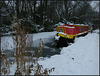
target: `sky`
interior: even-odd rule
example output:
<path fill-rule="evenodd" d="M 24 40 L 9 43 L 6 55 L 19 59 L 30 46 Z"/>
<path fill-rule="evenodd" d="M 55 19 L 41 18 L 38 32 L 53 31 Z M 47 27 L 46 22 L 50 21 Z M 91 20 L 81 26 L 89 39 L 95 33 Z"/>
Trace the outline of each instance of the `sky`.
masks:
<path fill-rule="evenodd" d="M 100 12 L 99 11 L 99 1 L 93 1 L 92 0 L 91 5 L 95 10 L 96 11 Z M 95 7 L 96 7 L 96 8 L 95 9 Z"/>

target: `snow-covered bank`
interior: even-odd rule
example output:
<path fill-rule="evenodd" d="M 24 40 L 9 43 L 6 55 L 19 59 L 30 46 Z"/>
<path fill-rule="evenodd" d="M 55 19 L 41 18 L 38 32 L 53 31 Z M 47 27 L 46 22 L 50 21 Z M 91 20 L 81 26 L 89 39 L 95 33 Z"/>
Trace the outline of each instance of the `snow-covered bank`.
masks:
<path fill-rule="evenodd" d="M 75 43 L 67 47 L 64 47 L 61 52 L 61 55 L 55 55 L 50 58 L 43 61 L 39 61 L 39 63 L 43 65 L 45 68 L 49 68 L 49 69 L 53 67 L 55 67 L 55 71 L 50 74 L 53 75 L 99 75 L 99 34 L 97 32 L 100 30 L 96 30 L 95 33 L 90 34 L 92 33 L 90 33 L 84 37 L 80 37 L 75 40 Z"/>

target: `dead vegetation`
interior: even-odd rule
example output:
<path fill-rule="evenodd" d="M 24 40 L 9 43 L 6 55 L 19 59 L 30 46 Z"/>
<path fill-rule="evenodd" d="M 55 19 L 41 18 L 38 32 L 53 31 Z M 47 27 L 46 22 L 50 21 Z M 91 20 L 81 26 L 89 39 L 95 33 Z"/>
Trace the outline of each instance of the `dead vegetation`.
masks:
<path fill-rule="evenodd" d="M 6 53 L 2 53 L 1 56 L 1 76 L 3 72 L 4 76 L 5 75 L 10 73 L 10 66 L 9 62 L 7 58 L 7 54 Z"/>
<path fill-rule="evenodd" d="M 13 27 L 14 25 L 13 31 L 15 31 L 15 36 L 12 36 L 14 44 L 14 48 L 15 48 L 14 50 L 16 55 L 15 60 L 16 65 L 17 63 L 16 71 L 14 75 L 16 76 L 23 75 L 30 75 L 32 73 L 35 75 L 47 75 L 54 71 L 55 68 L 54 67 L 49 70 L 46 68 L 44 70 L 43 66 L 38 63 L 38 60 L 42 53 L 42 52 L 44 45 L 42 40 L 41 38 L 38 46 L 38 49 L 35 50 L 35 53 L 31 47 L 33 46 L 33 36 L 28 34 L 29 30 L 28 30 L 22 25 L 26 25 L 25 24 L 20 22 L 17 18 L 18 17 L 14 16 L 14 21 L 12 23 Z M 10 69 L 9 66 L 15 64 L 13 63 L 9 64 L 9 61 L 7 61 L 7 57 L 5 53 L 5 55 L 3 58 L 3 53 L 1 57 L 2 61 L 2 64 L 4 63 L 7 65 L 2 65 L 2 66 L 1 70 L 2 68 L 2 72 L 4 75 L 8 75 L 10 73 Z M 30 56 L 28 56 L 28 52 L 29 53 L 33 54 Z M 34 58 L 34 56 L 35 55 L 38 57 Z M 8 70 L 6 69 L 7 67 L 8 69 Z M 28 46 L 28 50 L 27 48 Z"/>

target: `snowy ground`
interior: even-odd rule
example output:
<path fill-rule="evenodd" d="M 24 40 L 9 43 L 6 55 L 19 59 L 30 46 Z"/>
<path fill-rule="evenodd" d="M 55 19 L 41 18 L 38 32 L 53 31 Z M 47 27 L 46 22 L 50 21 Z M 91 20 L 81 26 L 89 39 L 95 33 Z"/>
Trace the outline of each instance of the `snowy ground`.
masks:
<path fill-rule="evenodd" d="M 99 75 L 99 36 L 98 31 L 100 30 L 96 30 L 95 33 L 90 34 L 92 33 L 90 33 L 84 37 L 82 37 L 76 38 L 75 43 L 67 47 L 64 47 L 61 52 L 61 55 L 57 55 L 53 56 L 50 58 L 43 61 L 39 61 L 39 63 L 44 65 L 44 67 L 49 68 L 55 67 L 55 71 L 50 74 L 53 75 Z"/>
<path fill-rule="evenodd" d="M 43 65 L 45 69 L 46 68 L 48 68 L 49 69 L 53 67 L 55 67 L 55 71 L 50 74 L 51 75 L 98 75 L 99 73 L 99 34 L 97 32 L 100 30 L 95 30 L 95 32 L 91 34 L 92 33 L 90 33 L 84 37 L 80 37 L 75 39 L 75 43 L 74 43 L 67 47 L 63 47 L 61 53 L 60 51 L 60 55 L 55 55 L 50 58 L 46 58 L 45 60 L 39 60 L 39 63 Z M 50 41 L 44 38 L 48 38 L 55 35 L 57 33 L 55 32 L 44 32 L 42 33 L 35 34 L 34 33 L 33 38 L 34 41 L 39 39 L 41 38 L 46 41 Z M 9 39 L 7 41 L 9 42 L 9 46 L 8 49 L 12 49 L 9 47 L 13 45 L 12 40 L 12 38 L 10 37 L 3 37 L 2 39 L 1 37 L 1 42 L 2 42 L 1 46 L 3 47 L 3 46 L 5 39 Z M 13 64 L 11 68 L 13 71 L 9 74 L 14 74 L 15 70 L 14 72 L 14 67 L 16 67 L 16 64 L 14 64 L 14 66 Z M 32 76 L 32 73 L 31 74 Z"/>

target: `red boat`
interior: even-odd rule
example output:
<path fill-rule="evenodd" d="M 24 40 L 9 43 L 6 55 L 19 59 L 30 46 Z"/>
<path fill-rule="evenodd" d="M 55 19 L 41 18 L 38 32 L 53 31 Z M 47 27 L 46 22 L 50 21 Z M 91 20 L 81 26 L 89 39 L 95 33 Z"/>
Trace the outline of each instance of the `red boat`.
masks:
<path fill-rule="evenodd" d="M 90 26 L 81 24 L 66 24 L 64 25 L 58 26 L 57 29 L 57 33 L 55 37 L 55 39 L 58 46 L 59 42 L 61 44 L 62 43 L 63 45 L 63 42 L 67 42 L 65 43 L 69 42 L 73 42 L 76 36 L 85 35 L 89 32 L 87 31 L 90 31 Z"/>

